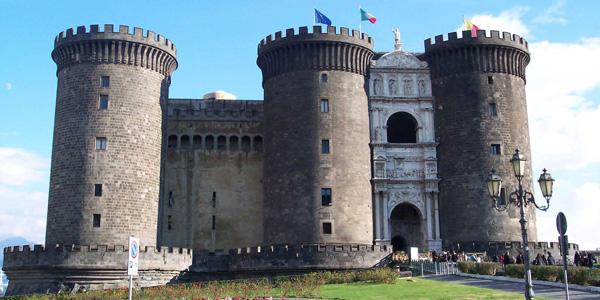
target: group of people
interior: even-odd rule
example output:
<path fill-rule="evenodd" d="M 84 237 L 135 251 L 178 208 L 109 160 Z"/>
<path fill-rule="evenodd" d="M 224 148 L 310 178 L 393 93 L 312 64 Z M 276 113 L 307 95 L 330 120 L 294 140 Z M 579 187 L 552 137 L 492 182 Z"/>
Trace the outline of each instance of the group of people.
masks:
<path fill-rule="evenodd" d="M 506 252 L 502 255 L 486 256 L 482 252 L 482 255 L 468 255 L 463 252 L 459 254 L 454 251 L 443 251 L 439 253 L 435 251 L 431 251 L 429 254 L 429 260 L 435 262 L 449 262 L 470 261 L 479 262 L 486 261 L 499 263 L 503 265 L 516 264 L 523 264 L 524 260 L 523 254 L 520 251 L 516 256 L 512 255 L 508 252 Z M 591 268 L 594 264 L 599 262 L 593 254 L 594 253 L 582 251 L 583 252 L 576 251 L 574 257 L 574 264 L 577 266 L 586 266 Z M 560 257 L 558 261 L 549 251 L 545 253 L 538 253 L 530 263 L 534 265 L 561 265 Z"/>
<path fill-rule="evenodd" d="M 593 268 L 594 264 L 598 262 L 596 258 L 593 253 L 589 252 L 590 253 L 583 251 L 582 252 L 576 251 L 574 257 L 574 264 L 577 266 L 586 266 L 592 268 Z"/>

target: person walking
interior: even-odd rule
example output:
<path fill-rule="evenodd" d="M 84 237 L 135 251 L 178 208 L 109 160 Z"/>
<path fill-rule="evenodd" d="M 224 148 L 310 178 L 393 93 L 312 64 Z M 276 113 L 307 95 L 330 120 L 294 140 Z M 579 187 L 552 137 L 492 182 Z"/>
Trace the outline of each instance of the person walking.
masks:
<path fill-rule="evenodd" d="M 523 264 L 523 257 L 522 253 L 519 252 L 519 253 L 516 258 L 516 264 Z"/>
<path fill-rule="evenodd" d="M 580 266 L 581 264 L 581 254 L 577 251 L 576 250 L 574 257 L 574 262 L 576 266 Z"/>
<path fill-rule="evenodd" d="M 547 260 L 547 264 L 550 265 L 555 265 L 556 263 L 555 259 L 554 258 L 551 253 L 552 252 L 547 252 L 548 255 Z"/>

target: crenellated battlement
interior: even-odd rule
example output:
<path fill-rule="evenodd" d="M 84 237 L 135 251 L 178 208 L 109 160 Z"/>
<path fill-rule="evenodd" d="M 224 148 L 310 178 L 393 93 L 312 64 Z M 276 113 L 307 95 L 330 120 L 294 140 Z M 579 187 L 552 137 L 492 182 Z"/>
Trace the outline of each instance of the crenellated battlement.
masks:
<path fill-rule="evenodd" d="M 488 73 L 505 73 L 521 77 L 525 81 L 525 69 L 530 60 L 527 41 L 520 36 L 503 31 L 501 36 L 499 31 L 491 30 L 489 35 L 483 30 L 479 30 L 476 37 L 472 37 L 470 31 L 463 31 L 463 36 L 459 39 L 456 32 L 451 32 L 445 41 L 443 35 L 436 36 L 434 42 L 430 39 L 425 40 L 425 52 L 424 56 L 431 68 L 431 74 L 433 78 L 456 74 L 475 72 Z"/>
<path fill-rule="evenodd" d="M 54 247 L 46 247 L 45 245 L 35 244 L 32 249 L 31 245 L 22 245 L 7 247 L 3 249 L 4 254 L 19 253 L 32 253 L 55 252 L 79 252 L 83 253 L 88 252 L 123 252 L 127 253 L 129 250 L 127 245 L 57 245 Z M 144 253 L 167 254 L 172 253 L 187 254 L 192 255 L 192 250 L 188 248 L 170 247 L 163 247 L 145 246 L 140 248 L 140 253 Z"/>
<path fill-rule="evenodd" d="M 90 25 L 88 31 L 86 26 L 78 26 L 75 31 L 71 28 L 59 33 L 55 38 L 54 44 L 55 48 L 65 43 L 76 42 L 84 40 L 90 40 L 99 39 L 104 40 L 108 39 L 113 40 L 119 40 L 132 41 L 149 44 L 168 52 L 173 56 L 176 56 L 176 47 L 171 41 L 160 34 L 156 34 L 155 32 L 137 27 L 133 27 L 133 32 L 131 32 L 129 26 L 123 25 L 119 25 L 118 30 L 115 30 L 115 26 L 112 24 L 105 24 L 102 31 L 99 25 Z"/>
<path fill-rule="evenodd" d="M 83 63 L 109 63 L 139 66 L 154 70 L 162 74 L 169 75 L 177 68 L 176 47 L 172 42 L 161 35 L 149 30 L 144 31 L 142 28 L 134 27 L 131 33 L 129 26 L 121 25 L 117 31 L 112 24 L 106 24 L 101 32 L 99 25 L 90 25 L 89 30 L 84 26 L 78 26 L 75 31 L 71 28 L 58 34 L 55 39 L 52 57 L 58 66 L 58 70 L 73 65 Z"/>
<path fill-rule="evenodd" d="M 528 50 L 528 43 L 524 38 L 516 34 L 512 34 L 508 32 L 502 32 L 501 36 L 500 31 L 494 30 L 489 31 L 483 30 L 478 30 L 476 38 L 471 36 L 471 31 L 462 31 L 462 38 L 459 38 L 457 32 L 451 32 L 447 34 L 447 39 L 444 39 L 444 35 L 436 35 L 433 43 L 431 38 L 425 39 L 425 51 L 433 50 L 440 47 L 447 48 L 463 44 L 486 45 L 498 45 L 515 47 L 527 52 Z"/>
<path fill-rule="evenodd" d="M 392 250 L 391 246 L 381 245 L 359 244 L 278 244 L 272 245 L 231 249 L 227 251 L 217 250 L 212 252 L 206 251 L 197 251 L 194 255 L 194 264 L 190 271 L 201 273 L 222 272 L 288 271 L 315 270 L 355 269 L 368 268 L 384 264 Z"/>
<path fill-rule="evenodd" d="M 373 54 L 373 40 L 367 34 L 341 27 L 338 32 L 336 27 L 329 25 L 324 33 L 321 26 L 313 26 L 313 31 L 309 32 L 308 27 L 299 27 L 297 34 L 294 28 L 290 28 L 285 31 L 285 37 L 281 31 L 268 36 L 259 43 L 257 63 L 263 73 L 263 82 L 272 77 L 286 72 L 306 70 L 336 70 L 357 73 L 362 75 L 366 74 L 368 65 Z"/>
<path fill-rule="evenodd" d="M 486 252 L 488 256 L 499 255 L 508 252 L 516 256 L 520 251 L 522 254 L 522 242 L 518 241 L 492 241 L 486 242 L 471 241 L 467 242 L 462 242 L 450 245 L 447 245 L 448 249 L 459 251 L 472 252 Z M 531 252 L 530 257 L 533 259 L 538 252 L 544 254 L 547 252 L 551 252 L 556 257 L 558 257 L 560 253 L 560 246 L 558 242 L 529 242 L 528 246 Z M 579 250 L 579 245 L 572 243 L 568 243 L 568 249 L 571 255 L 573 255 L 575 251 Z"/>
<path fill-rule="evenodd" d="M 328 40 L 340 42 L 350 42 L 359 44 L 370 49 L 373 47 L 373 39 L 367 34 L 354 29 L 352 30 L 345 27 L 339 27 L 339 31 L 335 26 L 327 26 L 323 33 L 322 26 L 312 26 L 312 32 L 309 31 L 307 26 L 299 27 L 297 34 L 295 28 L 289 28 L 285 30 L 285 37 L 282 31 L 278 31 L 273 35 L 266 36 L 258 45 L 258 52 L 260 55 L 260 52 L 276 46 L 281 42 L 296 41 Z"/>

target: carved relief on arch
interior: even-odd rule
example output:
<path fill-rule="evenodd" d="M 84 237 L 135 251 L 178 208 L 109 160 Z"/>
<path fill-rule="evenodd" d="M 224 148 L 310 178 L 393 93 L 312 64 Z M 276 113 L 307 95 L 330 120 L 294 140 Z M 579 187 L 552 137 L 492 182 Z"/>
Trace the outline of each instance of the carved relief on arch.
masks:
<path fill-rule="evenodd" d="M 414 79 L 410 76 L 404 76 L 402 79 L 402 84 L 403 94 L 405 97 L 409 97 L 414 95 L 413 80 Z"/>
<path fill-rule="evenodd" d="M 424 202 L 422 198 L 422 194 L 418 191 L 402 190 L 397 190 L 395 191 L 389 191 L 389 200 L 387 204 L 388 206 L 388 214 L 387 218 L 389 219 L 394 208 L 399 205 L 405 203 L 411 204 L 417 209 L 419 213 L 422 218 L 426 215 L 424 213 L 425 209 Z"/>
<path fill-rule="evenodd" d="M 426 97 L 431 96 L 430 80 L 425 76 L 420 76 L 417 83 L 418 95 L 421 97 Z"/>
<path fill-rule="evenodd" d="M 388 91 L 390 96 L 394 96 L 398 95 L 398 83 L 397 78 L 395 75 L 389 74 L 388 77 Z"/>
<path fill-rule="evenodd" d="M 384 81 L 382 76 L 378 74 L 373 75 L 371 95 L 376 96 L 382 96 L 383 94 L 384 89 L 383 87 Z"/>

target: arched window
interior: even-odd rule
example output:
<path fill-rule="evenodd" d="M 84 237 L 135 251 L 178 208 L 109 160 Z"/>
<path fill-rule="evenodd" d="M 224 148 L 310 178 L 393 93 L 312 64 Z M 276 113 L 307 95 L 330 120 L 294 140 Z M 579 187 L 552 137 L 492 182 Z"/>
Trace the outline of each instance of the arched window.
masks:
<path fill-rule="evenodd" d="M 244 151 L 250 151 L 251 149 L 251 138 L 248 136 L 243 136 L 241 142 L 241 149 Z"/>
<path fill-rule="evenodd" d="M 223 151 L 221 150 L 226 150 L 226 143 L 227 139 L 226 136 L 220 135 L 217 139 L 217 149 Z"/>
<path fill-rule="evenodd" d="M 170 135 L 168 138 L 168 148 L 175 148 L 177 147 L 178 139 L 176 135 Z"/>
<path fill-rule="evenodd" d="M 390 116 L 387 122 L 387 139 L 388 143 L 417 143 L 417 131 L 418 127 L 416 119 L 410 114 L 406 112 L 398 112 Z"/>
<path fill-rule="evenodd" d="M 194 135 L 193 138 L 193 149 L 200 149 L 202 145 L 202 137 L 199 135 Z"/>
<path fill-rule="evenodd" d="M 255 136 L 254 139 L 253 144 L 254 150 L 258 152 L 262 152 L 263 140 L 261 136 Z"/>
<path fill-rule="evenodd" d="M 182 135 L 180 139 L 180 147 L 183 149 L 188 149 L 190 146 L 190 139 L 188 135 Z"/>
<path fill-rule="evenodd" d="M 214 137 L 211 135 L 207 135 L 205 138 L 205 149 L 210 150 L 214 149 Z"/>
<path fill-rule="evenodd" d="M 236 136 L 230 136 L 229 139 L 229 148 L 231 151 L 235 151 L 239 150 L 239 138 Z"/>

